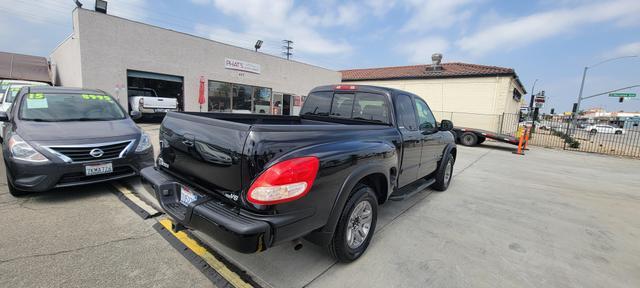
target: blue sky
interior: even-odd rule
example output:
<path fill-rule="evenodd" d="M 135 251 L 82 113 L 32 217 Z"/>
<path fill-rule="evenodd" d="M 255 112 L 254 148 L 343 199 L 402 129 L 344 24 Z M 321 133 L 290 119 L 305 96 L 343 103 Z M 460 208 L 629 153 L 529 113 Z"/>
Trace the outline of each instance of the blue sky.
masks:
<path fill-rule="evenodd" d="M 280 54 L 282 38 L 294 41 L 294 59 L 333 69 L 393 66 L 430 62 L 430 55 L 435 52 L 443 53 L 445 62 L 457 61 L 514 68 L 529 92 L 535 79 L 539 79 L 534 90 L 544 89 L 549 100 L 544 110 L 568 111 L 576 99 L 583 67 L 611 57 L 640 54 L 640 0 L 595 1 L 557 0 L 519 1 L 463 0 L 336 0 L 314 1 L 219 0 L 163 1 L 140 0 L 110 0 L 108 13 L 252 49 L 257 38 L 264 40 L 263 53 Z M 72 0 L 0 0 L 0 51 L 5 51 L 46 56 L 71 32 L 71 11 L 74 5 Z M 640 84 L 640 57 L 609 62 L 593 68 L 588 72 L 584 95 L 589 95 L 622 87 Z M 583 108 L 602 107 L 612 111 L 640 111 L 640 98 L 619 103 L 616 99 L 601 97 L 583 102 Z M 93 1 L 81 0 L 85 8 L 93 8 Z M 640 88 L 626 90 L 640 94 Z"/>

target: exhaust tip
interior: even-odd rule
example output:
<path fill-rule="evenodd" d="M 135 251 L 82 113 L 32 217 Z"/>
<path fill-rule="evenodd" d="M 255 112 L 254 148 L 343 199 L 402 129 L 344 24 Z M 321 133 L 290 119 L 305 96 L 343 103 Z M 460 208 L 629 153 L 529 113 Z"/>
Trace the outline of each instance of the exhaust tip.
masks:
<path fill-rule="evenodd" d="M 298 239 L 294 240 L 293 239 L 294 249 L 296 251 L 297 251 L 303 248 L 303 243 Z"/>

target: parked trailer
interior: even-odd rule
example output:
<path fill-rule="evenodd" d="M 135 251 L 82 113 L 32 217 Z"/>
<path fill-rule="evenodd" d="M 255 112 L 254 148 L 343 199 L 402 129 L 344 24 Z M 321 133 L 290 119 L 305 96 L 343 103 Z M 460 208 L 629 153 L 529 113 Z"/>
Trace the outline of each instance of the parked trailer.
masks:
<path fill-rule="evenodd" d="M 497 141 L 511 144 L 518 145 L 519 141 L 517 137 L 509 135 L 504 134 L 500 134 L 485 130 L 472 128 L 454 127 L 453 131 L 455 135 L 456 142 L 465 146 L 474 146 L 483 143 L 487 139 L 491 139 Z"/>

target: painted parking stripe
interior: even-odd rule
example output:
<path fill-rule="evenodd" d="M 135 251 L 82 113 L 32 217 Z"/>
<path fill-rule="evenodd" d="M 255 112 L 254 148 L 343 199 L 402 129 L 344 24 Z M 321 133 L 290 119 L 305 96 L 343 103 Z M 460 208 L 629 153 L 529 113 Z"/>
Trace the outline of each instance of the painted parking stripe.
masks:
<path fill-rule="evenodd" d="M 129 207 L 140 216 L 144 219 L 155 217 L 164 213 L 159 211 L 139 198 L 133 191 L 124 185 L 120 183 L 116 182 L 112 182 L 113 191 L 123 203 Z"/>
<path fill-rule="evenodd" d="M 230 286 L 239 288 L 250 287 L 259 287 L 259 285 L 249 279 L 244 279 L 226 265 L 225 261 L 221 261 L 197 240 L 187 233 L 183 231 L 175 232 L 171 229 L 172 223 L 170 219 L 164 218 L 154 225 L 154 228 L 195 266 L 199 269 L 218 287 L 223 287 Z"/>

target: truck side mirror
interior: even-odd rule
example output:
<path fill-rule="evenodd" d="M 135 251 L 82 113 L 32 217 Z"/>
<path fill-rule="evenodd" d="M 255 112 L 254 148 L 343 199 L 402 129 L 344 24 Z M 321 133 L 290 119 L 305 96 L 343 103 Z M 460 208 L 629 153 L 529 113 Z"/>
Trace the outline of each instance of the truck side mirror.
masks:
<path fill-rule="evenodd" d="M 7 113 L 3 111 L 0 111 L 0 122 L 9 122 L 9 118 Z"/>
<path fill-rule="evenodd" d="M 131 119 L 132 118 L 134 120 L 140 119 L 142 117 L 142 113 L 139 111 L 134 111 L 136 110 L 130 112 Z"/>
<path fill-rule="evenodd" d="M 440 124 L 439 130 L 442 131 L 451 131 L 454 127 L 453 123 L 449 120 L 442 120 Z"/>

